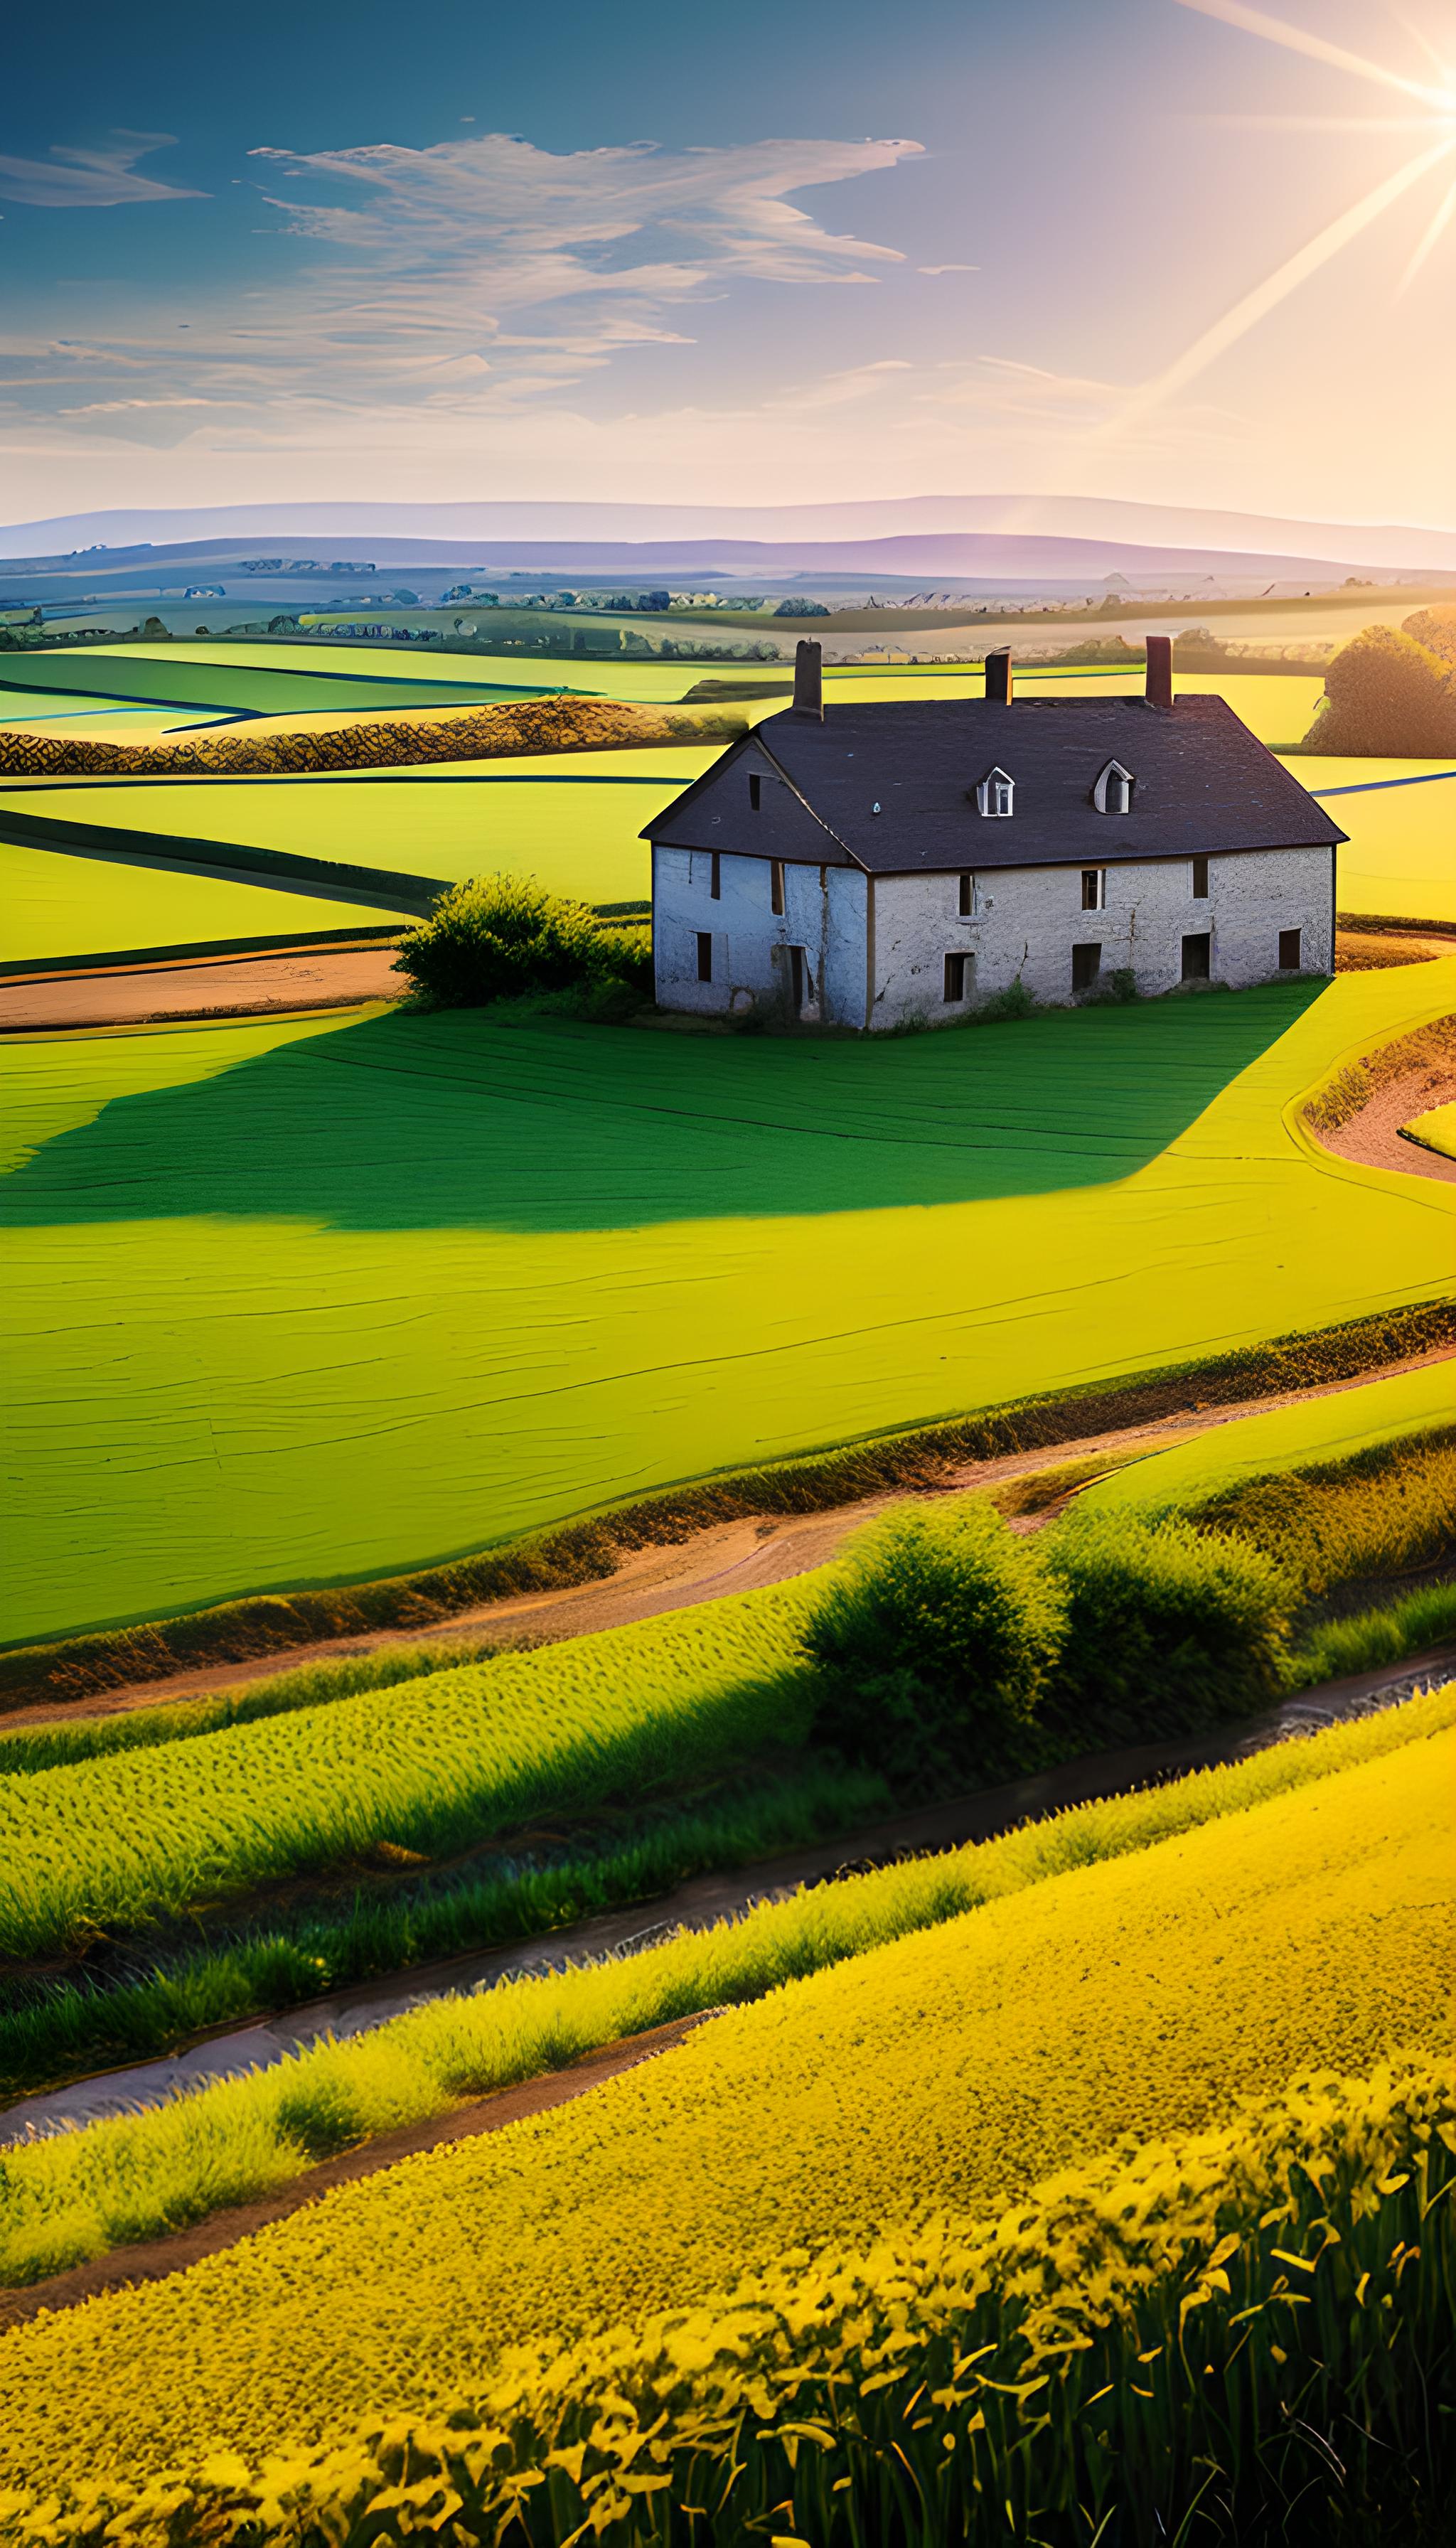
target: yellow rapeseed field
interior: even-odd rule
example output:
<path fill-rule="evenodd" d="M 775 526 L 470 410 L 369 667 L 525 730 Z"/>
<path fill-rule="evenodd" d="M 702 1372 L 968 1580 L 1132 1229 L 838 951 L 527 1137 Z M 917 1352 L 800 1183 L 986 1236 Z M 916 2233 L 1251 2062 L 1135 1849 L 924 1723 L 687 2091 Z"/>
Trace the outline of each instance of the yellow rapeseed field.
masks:
<path fill-rule="evenodd" d="M 213 2448 L 259 2456 L 353 2434 L 367 2416 L 437 2415 L 487 2392 L 503 2355 L 520 2346 L 557 2347 L 669 2309 L 692 2310 L 775 2259 L 786 2266 L 950 2213 L 985 2219 L 1060 2170 L 1120 2147 L 1217 2130 L 1314 2064 L 1353 2074 L 1444 2045 L 1456 1879 L 1450 1836 L 1456 1734 L 1449 1733 L 1127 1859 L 1082 1867 L 713 2021 L 677 2051 L 561 2110 L 358 2183 L 169 2283 L 117 2294 L 19 2330 L 0 2345 L 0 2485 L 147 2476 Z"/>

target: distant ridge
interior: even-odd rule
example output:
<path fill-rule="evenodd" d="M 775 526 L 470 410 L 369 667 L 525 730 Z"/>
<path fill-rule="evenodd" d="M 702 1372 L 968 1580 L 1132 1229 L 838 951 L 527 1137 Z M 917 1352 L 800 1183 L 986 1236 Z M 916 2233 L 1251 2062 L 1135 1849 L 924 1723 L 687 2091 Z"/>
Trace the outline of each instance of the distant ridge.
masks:
<path fill-rule="evenodd" d="M 921 575 L 1105 575 L 1110 572 L 1328 575 L 1332 568 L 1393 576 L 1456 572 L 1456 529 L 1391 525 L 1334 524 L 1100 499 L 1004 495 L 977 497 L 921 497 L 851 502 L 744 507 L 561 502 L 414 503 L 328 502 L 93 511 L 0 528 L 0 558 L 59 561 L 78 549 L 165 547 L 175 554 L 227 553 L 273 541 L 370 544 L 371 553 L 397 560 L 434 556 L 540 569 L 685 570 L 714 564 Z"/>

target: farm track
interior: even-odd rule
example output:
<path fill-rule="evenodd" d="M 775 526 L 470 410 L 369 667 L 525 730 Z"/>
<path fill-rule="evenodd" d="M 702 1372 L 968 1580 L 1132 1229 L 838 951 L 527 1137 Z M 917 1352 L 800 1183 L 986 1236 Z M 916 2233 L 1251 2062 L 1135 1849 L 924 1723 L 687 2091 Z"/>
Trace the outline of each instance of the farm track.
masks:
<path fill-rule="evenodd" d="M 72 1033 L 78 1030 L 347 1008 L 404 996 L 393 948 L 375 946 L 218 957 L 168 966 L 131 966 L 103 972 L 87 971 L 0 985 L 0 1035 Z"/>
<path fill-rule="evenodd" d="M 1400 1127 L 1418 1114 L 1456 1099 L 1456 1075 L 1435 1076 L 1427 1070 L 1417 1070 L 1378 1088 L 1358 1112 L 1335 1131 L 1321 1132 L 1310 1124 L 1310 1136 L 1334 1156 L 1365 1166 L 1456 1184 L 1456 1161 L 1401 1138 Z"/>
<path fill-rule="evenodd" d="M 1197 1738 L 1082 1759 L 1008 1785 L 903 1814 L 836 1842 L 760 1865 L 751 1874 L 698 1878 L 658 1902 L 580 1925 L 523 1946 L 413 1969 L 406 1992 L 379 1980 L 319 2001 L 283 2019 L 218 2036 L 188 2056 L 105 2075 L 10 2109 L 4 2138 L 71 2128 L 164 2100 L 180 2088 L 275 2063 L 323 2037 L 358 2033 L 442 1994 L 631 1954 L 681 1930 L 702 1929 L 799 1889 L 908 1855 L 948 1849 L 1052 1815 L 1067 1806 L 1135 1790 L 1197 1769 L 1245 1759 L 1271 1745 L 1357 1717 L 1456 1676 L 1456 1646 L 1302 1693 L 1258 1717 Z M 677 2044 L 714 2012 L 708 2009 L 593 2050 L 568 2065 L 461 2105 L 451 2114 L 371 2140 L 307 2172 L 273 2198 L 214 2215 L 177 2235 L 125 2248 L 0 2299 L 0 2332 L 47 2310 L 73 2306 L 109 2288 L 166 2278 L 313 2203 L 338 2185 L 379 2172 L 407 2157 L 488 2132 L 569 2102 Z M 659 1915 L 643 1926 L 643 1907 Z"/>
<path fill-rule="evenodd" d="M 386 1646 L 425 1644 L 500 1628 L 515 1643 L 544 1644 L 623 1625 L 786 1581 L 828 1562 L 853 1530 L 909 1495 L 895 1490 L 803 1516 L 741 1517 L 626 1554 L 610 1575 L 559 1591 L 516 1595 L 464 1609 L 417 1629 L 391 1627 L 284 1648 L 229 1665 L 200 1667 L 168 1677 L 120 1685 L 74 1700 L 46 1700 L 4 1711 L 5 1731 L 75 1722 L 233 1689 L 308 1665 L 363 1655 Z M 1440 1347 L 1338 1382 L 1171 1415 L 1145 1424 L 1068 1439 L 1045 1449 L 961 1464 L 921 1495 L 958 1493 L 1028 1477 L 1104 1452 L 1116 1454 L 1141 1444 L 1148 1451 L 1249 1416 L 1331 1397 L 1407 1372 L 1456 1360 L 1456 1349 Z M 1012 1527 L 1034 1529 L 1063 1507 L 1064 1498 Z M 1435 1158 L 1404 1142 L 1401 1151 Z"/>

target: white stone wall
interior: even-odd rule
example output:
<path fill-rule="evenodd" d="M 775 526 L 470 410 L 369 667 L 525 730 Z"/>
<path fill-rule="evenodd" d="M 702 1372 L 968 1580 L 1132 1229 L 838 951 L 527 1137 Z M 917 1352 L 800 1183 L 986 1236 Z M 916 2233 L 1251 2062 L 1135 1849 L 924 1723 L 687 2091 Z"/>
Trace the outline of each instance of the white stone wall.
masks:
<path fill-rule="evenodd" d="M 864 1028 L 867 984 L 874 986 L 868 1024 L 881 1030 L 922 1018 L 945 1024 L 961 1012 L 945 1003 L 945 956 L 965 954 L 967 1008 L 1021 981 L 1040 1003 L 1071 1002 L 1073 946 L 1100 946 L 1100 979 L 1130 967 L 1139 994 L 1152 995 L 1176 988 L 1182 977 L 1183 937 L 1210 934 L 1210 979 L 1238 988 L 1276 975 L 1280 932 L 1301 929 L 1301 971 L 1320 975 L 1333 969 L 1331 852 L 1320 848 L 1211 856 L 1207 899 L 1194 899 L 1192 861 L 1174 859 L 1109 866 L 1105 871 L 1105 909 L 1083 910 L 1081 866 L 985 869 L 977 876 L 974 914 L 960 917 L 956 873 L 866 878 L 859 870 L 785 863 L 783 914 L 772 911 L 772 861 L 725 852 L 719 855 L 720 898 L 711 897 L 711 854 L 659 847 L 654 850 L 654 939 L 658 1003 L 665 1008 L 724 1016 L 761 1006 L 789 1020 L 790 947 L 805 950 L 808 1023 Z M 697 934 L 712 937 L 712 980 L 697 980 Z"/>
<path fill-rule="evenodd" d="M 866 995 L 865 877 L 858 870 L 785 862 L 782 915 L 772 910 L 772 861 L 722 852 L 719 861 L 719 899 L 711 898 L 711 853 L 658 847 L 654 851 L 654 944 L 657 1000 L 660 1006 L 707 1015 L 741 1014 L 757 1005 L 781 1012 L 787 1022 L 791 968 L 788 951 L 794 944 L 805 950 L 805 1022 L 864 1027 Z M 712 981 L 697 979 L 697 933 L 712 935 Z"/>
<path fill-rule="evenodd" d="M 1105 909 L 1083 911 L 1081 866 L 985 870 L 977 877 L 977 917 L 960 918 L 956 874 L 881 877 L 873 880 L 873 1027 L 888 1028 L 920 1017 L 947 1022 L 956 1013 L 945 1004 L 945 956 L 959 951 L 973 959 L 967 967 L 967 1006 L 1007 989 L 1019 977 L 1038 1002 L 1071 1002 L 1073 946 L 1099 945 L 1101 977 L 1130 967 L 1138 992 L 1149 996 L 1177 987 L 1182 977 L 1183 936 L 1210 934 L 1210 978 L 1238 988 L 1276 975 L 1280 932 L 1301 929 L 1301 972 L 1323 975 L 1332 969 L 1331 852 L 1321 848 L 1232 854 L 1209 859 L 1208 898 L 1194 900 L 1192 861 L 1172 860 L 1110 865 L 1105 871 Z"/>

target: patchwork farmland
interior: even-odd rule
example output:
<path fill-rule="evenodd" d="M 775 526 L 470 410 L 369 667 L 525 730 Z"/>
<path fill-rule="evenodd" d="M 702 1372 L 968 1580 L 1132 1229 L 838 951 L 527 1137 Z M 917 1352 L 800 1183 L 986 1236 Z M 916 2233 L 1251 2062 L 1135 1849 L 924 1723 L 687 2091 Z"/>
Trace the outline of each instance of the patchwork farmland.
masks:
<path fill-rule="evenodd" d="M 30 1001 L 0 1040 L 9 1496 L 0 1667 L 0 2535 L 24 2548 L 238 2536 L 275 2548 L 384 2536 L 400 2502 L 453 2543 L 1017 2540 L 1131 2548 L 1190 2522 L 1210 2468 L 1252 2541 L 1272 2500 L 1376 2521 L 1445 2484 L 1447 2438 L 1412 2408 L 1451 2276 L 1450 1788 L 1456 1650 L 1455 1193 L 1438 1137 L 1456 1081 L 1451 768 L 1300 754 L 1320 690 L 1310 676 L 1203 675 L 1341 826 L 1337 972 L 1038 1011 L 1029 1000 L 945 1034 L 743 1033 L 654 1011 L 639 970 L 653 874 L 641 828 L 785 696 L 775 671 L 288 644 L 87 647 L 4 660 L 2 734 L 165 748 L 555 699 L 722 717 L 703 738 L 273 776 L 161 773 L 0 779 L 1 999 Z M 392 966 L 457 909 L 478 946 L 531 926 L 639 971 L 429 999 Z M 982 698 L 980 668 L 830 669 L 828 704 Z M 1017 676 L 1034 697 L 1117 697 L 1130 674 L 1097 665 Z M 327 1006 L 330 947 L 377 959 L 373 996 Z M 1335 2490 L 1317 2438 L 1360 2413 Z M 1395 1163 L 1362 1131 L 1388 1093 Z M 267 966 L 311 950 L 301 988 Z"/>

